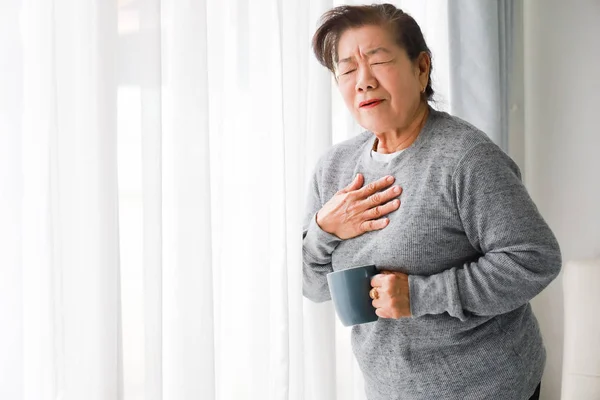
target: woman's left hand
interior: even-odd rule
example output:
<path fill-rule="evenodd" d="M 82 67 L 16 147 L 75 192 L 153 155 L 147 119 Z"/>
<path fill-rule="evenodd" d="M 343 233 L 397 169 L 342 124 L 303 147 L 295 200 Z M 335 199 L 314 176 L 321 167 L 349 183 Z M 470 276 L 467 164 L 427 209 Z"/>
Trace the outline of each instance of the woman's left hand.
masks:
<path fill-rule="evenodd" d="M 374 276 L 371 280 L 371 285 L 374 289 L 371 292 L 371 296 L 376 298 L 371 302 L 376 309 L 376 313 L 379 317 L 397 319 L 411 316 L 408 275 L 400 272 L 387 271 L 383 271 L 379 274 Z"/>

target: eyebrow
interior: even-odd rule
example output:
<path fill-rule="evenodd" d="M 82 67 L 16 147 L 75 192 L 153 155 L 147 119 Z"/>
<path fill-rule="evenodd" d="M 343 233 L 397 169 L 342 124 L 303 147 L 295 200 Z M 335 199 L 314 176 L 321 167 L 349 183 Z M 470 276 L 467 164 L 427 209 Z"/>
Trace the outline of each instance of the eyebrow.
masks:
<path fill-rule="evenodd" d="M 383 47 L 377 47 L 377 48 L 370 50 L 365 53 L 368 56 L 370 56 L 376 53 L 381 52 L 387 53 L 389 54 L 391 53 L 387 48 Z M 352 60 L 352 56 L 351 56 L 349 57 L 348 57 L 338 61 L 337 64 L 338 65 L 345 62 L 349 62 Z"/>

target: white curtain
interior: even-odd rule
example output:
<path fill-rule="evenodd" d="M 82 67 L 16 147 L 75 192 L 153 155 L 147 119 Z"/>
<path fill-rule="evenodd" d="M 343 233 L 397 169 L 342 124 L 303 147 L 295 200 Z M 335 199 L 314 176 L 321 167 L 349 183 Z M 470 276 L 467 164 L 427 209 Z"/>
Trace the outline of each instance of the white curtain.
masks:
<path fill-rule="evenodd" d="M 22 400 L 177 400 L 198 399 L 365 400 L 361 375 L 349 347 L 350 330 L 337 323 L 330 303 L 313 304 L 301 297 L 301 224 L 307 180 L 319 155 L 338 142 L 360 132 L 335 90 L 330 74 L 313 59 L 309 43 L 320 15 L 339 1 L 233 0 L 3 0 L 0 4 L 0 329 L 0 398 Z M 451 80 L 448 3 L 427 1 L 395 1 L 421 24 L 434 55 L 434 80 L 439 108 L 452 111 Z"/>
<path fill-rule="evenodd" d="M 506 152 L 509 147 L 509 121 L 512 97 L 510 91 L 513 70 L 515 23 L 515 10 L 517 6 L 513 0 L 498 0 L 491 2 L 476 0 L 463 0 L 459 2 L 448 2 L 448 14 L 450 61 L 450 86 L 458 89 L 452 91 L 451 102 L 454 114 L 472 123 L 485 132 Z"/>

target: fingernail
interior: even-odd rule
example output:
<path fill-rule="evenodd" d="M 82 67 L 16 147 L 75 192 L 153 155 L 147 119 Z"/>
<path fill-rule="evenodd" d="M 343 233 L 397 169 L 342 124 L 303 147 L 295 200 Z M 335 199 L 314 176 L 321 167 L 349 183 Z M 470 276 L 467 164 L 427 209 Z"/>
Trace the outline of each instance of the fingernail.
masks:
<path fill-rule="evenodd" d="M 388 181 L 386 182 L 393 182 L 394 178 L 392 176 L 388 176 L 386 180 Z"/>
<path fill-rule="evenodd" d="M 400 188 L 396 186 L 396 188 L 395 186 L 393 190 L 395 193 L 399 193 L 400 192 Z"/>

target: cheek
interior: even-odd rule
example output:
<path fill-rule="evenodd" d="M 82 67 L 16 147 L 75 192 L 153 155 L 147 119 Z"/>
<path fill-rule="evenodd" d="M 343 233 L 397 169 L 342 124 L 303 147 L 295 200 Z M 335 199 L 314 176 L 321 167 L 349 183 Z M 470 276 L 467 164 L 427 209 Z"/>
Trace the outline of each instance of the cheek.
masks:
<path fill-rule="evenodd" d="M 412 102 L 415 98 L 419 98 L 419 90 L 418 86 L 411 77 L 401 76 L 396 76 L 388 81 L 386 85 L 391 94 L 393 99 L 393 103 L 398 104 L 404 104 Z"/>
<path fill-rule="evenodd" d="M 346 84 L 340 84 L 339 86 L 339 90 L 346 105 L 351 109 L 353 109 L 354 99 L 355 93 L 354 88 L 350 86 L 352 85 Z"/>

